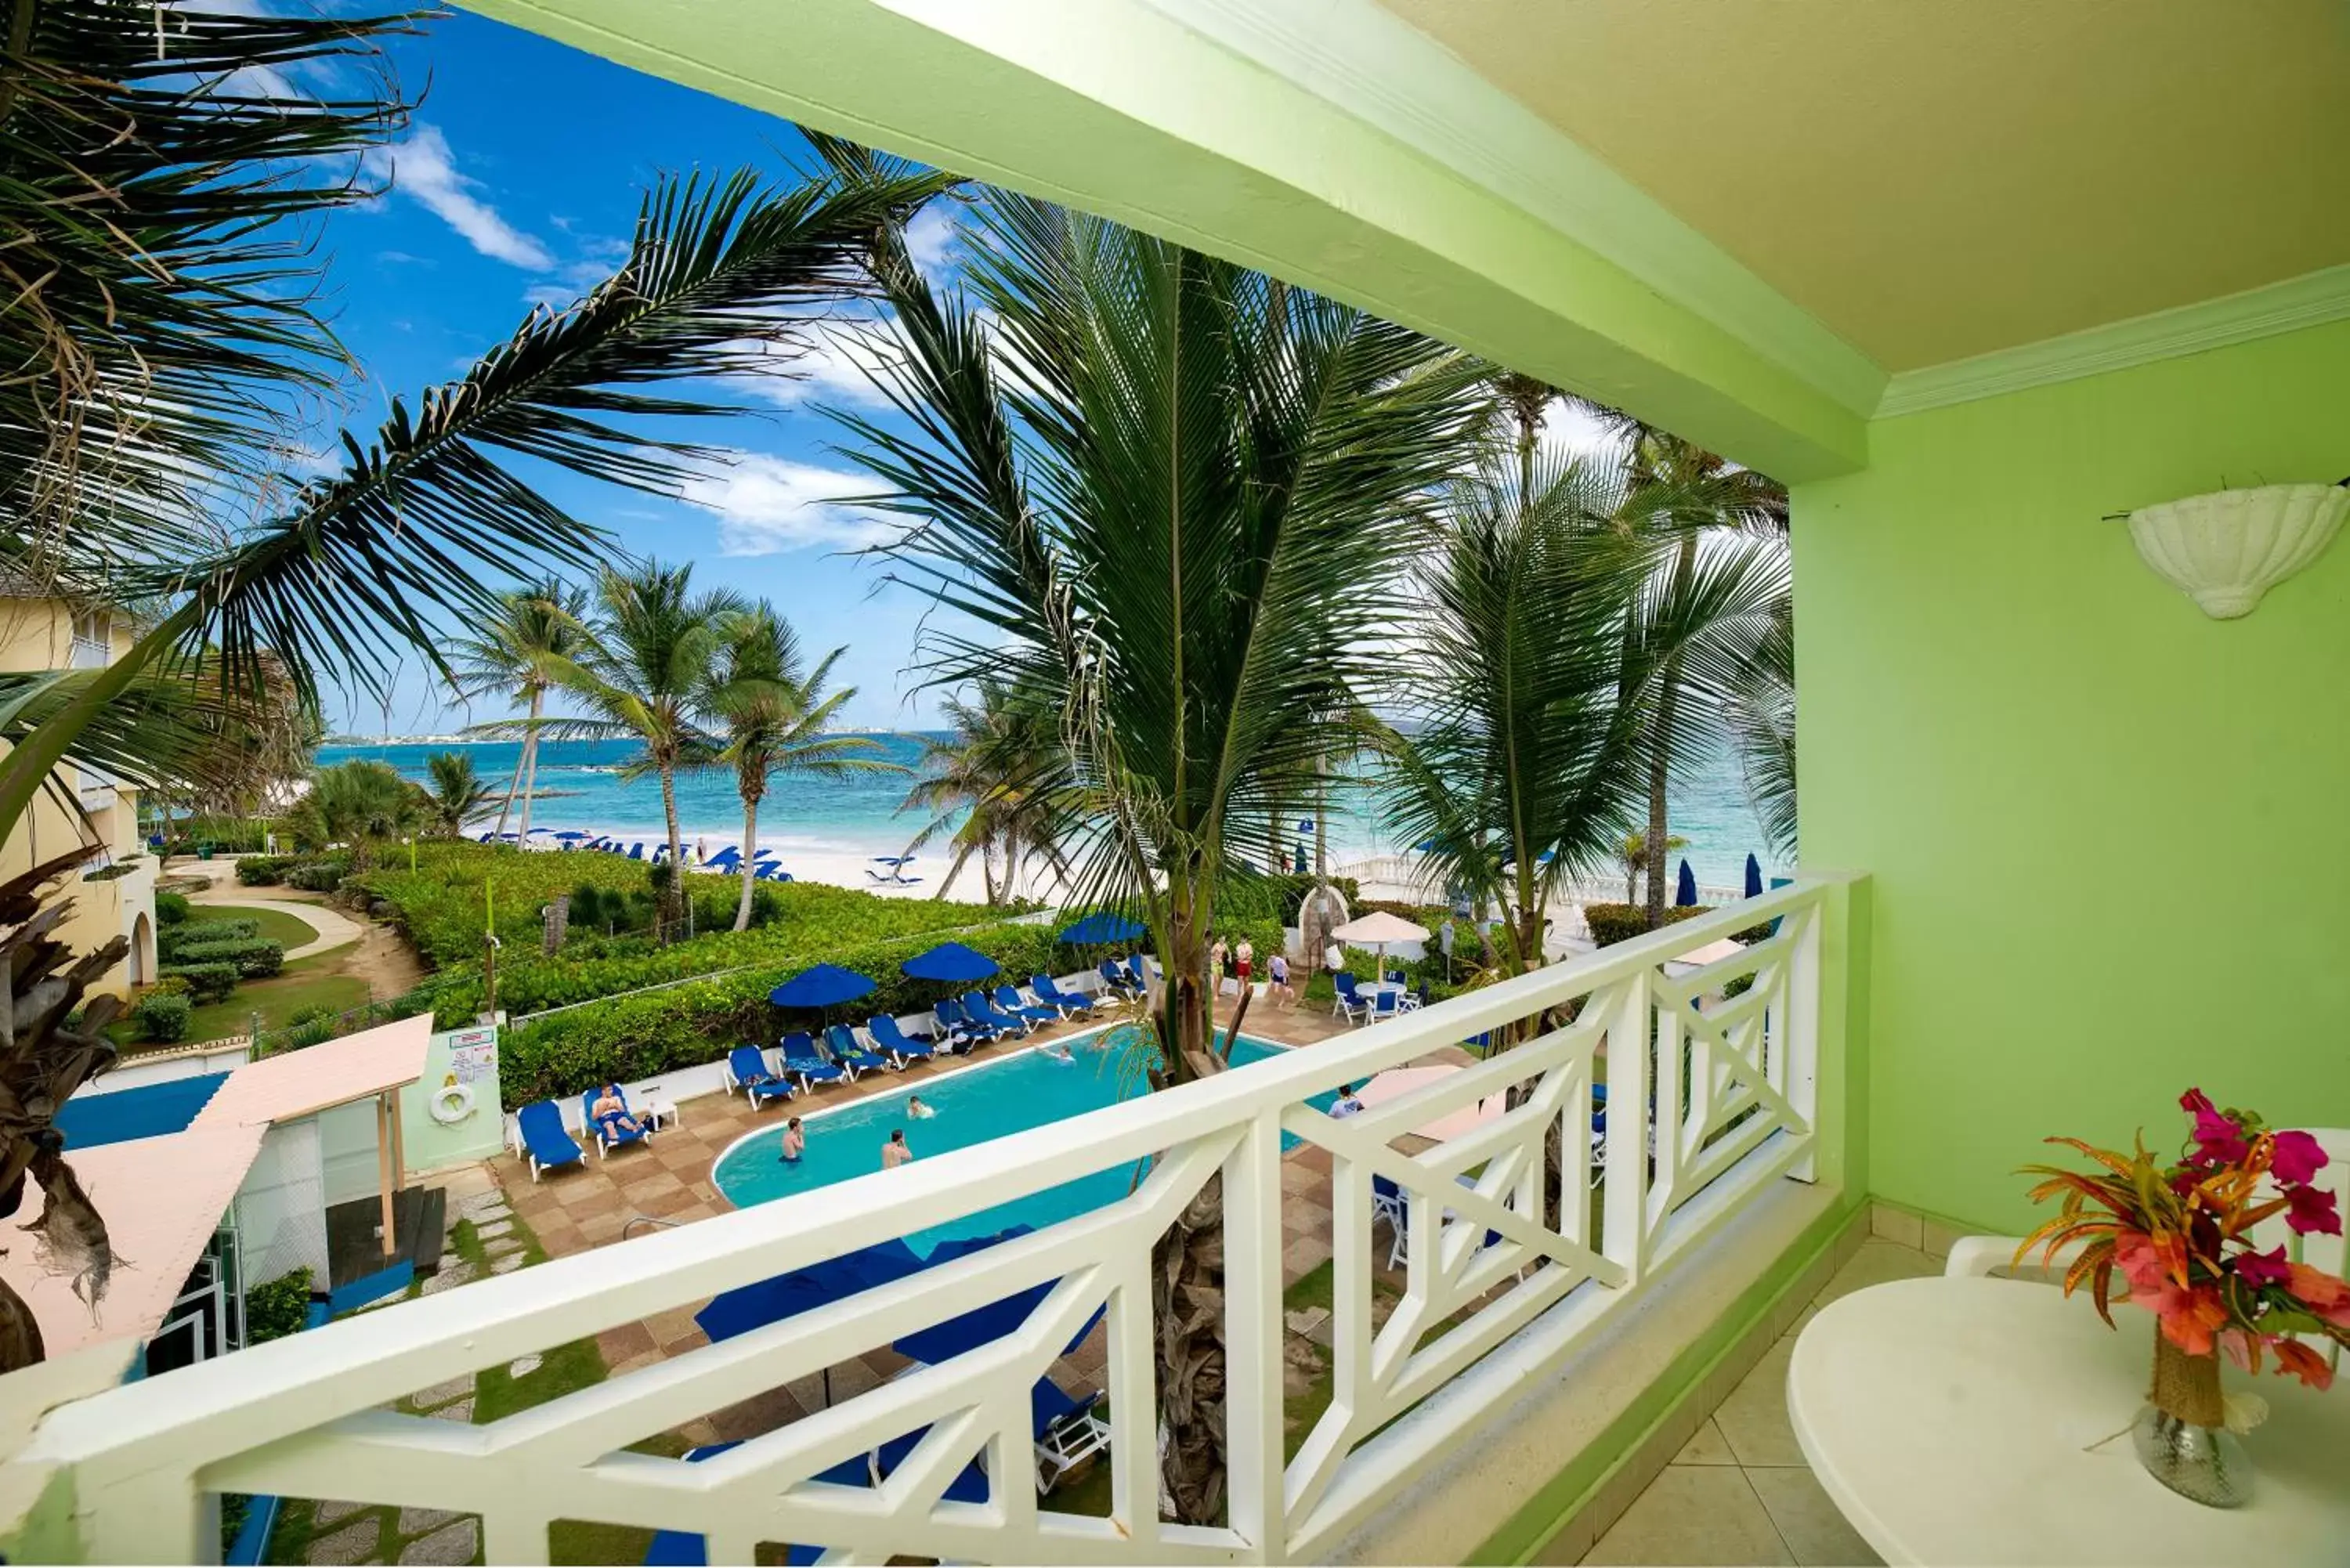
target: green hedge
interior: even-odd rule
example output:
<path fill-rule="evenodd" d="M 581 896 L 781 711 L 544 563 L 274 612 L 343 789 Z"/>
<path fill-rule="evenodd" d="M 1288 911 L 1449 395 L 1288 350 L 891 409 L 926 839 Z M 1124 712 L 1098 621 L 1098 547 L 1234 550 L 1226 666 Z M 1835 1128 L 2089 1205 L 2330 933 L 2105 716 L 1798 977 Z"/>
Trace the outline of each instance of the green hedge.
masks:
<path fill-rule="evenodd" d="M 245 1344 L 252 1345 L 300 1332 L 306 1324 L 313 1289 L 312 1270 L 302 1266 L 285 1275 L 250 1287 L 245 1294 Z"/>
<path fill-rule="evenodd" d="M 161 967 L 158 972 L 161 978 L 179 978 L 187 983 L 190 993 L 198 1003 L 223 1002 L 234 992 L 239 977 L 237 965 L 232 962 L 209 961 Z"/>
<path fill-rule="evenodd" d="M 158 890 L 154 895 L 155 918 L 158 927 L 167 929 L 183 924 L 189 920 L 193 906 L 185 895 L 167 890 Z"/>
<path fill-rule="evenodd" d="M 774 987 L 817 961 L 831 962 L 879 981 L 876 992 L 834 1012 L 835 1018 L 861 1020 L 875 1013 L 911 1014 L 970 988 L 909 980 L 899 966 L 940 940 L 933 932 L 811 951 L 775 964 L 560 1012 L 515 1029 L 501 1041 L 501 1082 L 507 1107 L 577 1093 L 595 1082 L 639 1078 L 716 1060 L 733 1044 L 745 1040 L 769 1045 L 781 1036 L 786 1019 L 765 1000 Z M 1055 924 L 1006 921 L 955 934 L 954 940 L 995 960 L 1003 972 L 997 979 L 1024 984 L 1034 972 L 1067 973 L 1105 954 L 1076 950 L 1055 942 Z M 1263 954 L 1279 950 L 1281 931 L 1268 921 L 1219 921 L 1219 928 L 1234 940 L 1246 934 Z M 806 1027 L 808 1014 L 794 1014 L 792 1026 Z M 502 976 L 500 1003 L 512 1009 Z"/>
<path fill-rule="evenodd" d="M 288 872 L 300 863 L 299 857 L 287 856 L 244 855 L 238 859 L 235 869 L 236 880 L 243 886 L 274 886 L 284 883 Z"/>
<path fill-rule="evenodd" d="M 180 942 L 172 957 L 175 966 L 183 968 L 223 964 L 233 965 L 241 979 L 270 978 L 281 972 L 284 960 L 284 946 L 276 940 L 248 936 L 197 942 L 192 940 Z"/>
<path fill-rule="evenodd" d="M 348 857 L 329 857 L 299 862 L 287 868 L 284 877 L 286 884 L 298 889 L 324 893 L 337 892 L 345 879 L 348 866 Z"/>
<path fill-rule="evenodd" d="M 188 1032 L 192 1010 L 189 996 L 183 993 L 157 992 L 141 998 L 131 1012 L 141 1039 L 160 1044 L 172 1044 L 182 1040 Z"/>
<path fill-rule="evenodd" d="M 258 921 L 250 918 L 208 919 L 181 924 L 157 933 L 158 961 L 167 963 L 178 961 L 181 951 L 186 947 L 253 940 L 258 933 Z"/>
<path fill-rule="evenodd" d="M 1604 947 L 1646 933 L 1648 929 L 1645 907 L 1616 903 L 1586 905 L 1585 911 L 1595 944 Z M 1714 907 L 1675 907 L 1666 909 L 1667 924 L 1676 923 L 1717 911 Z M 1733 940 L 1748 946 L 1764 940 L 1772 933 L 1772 923 L 1768 922 L 1733 933 Z"/>

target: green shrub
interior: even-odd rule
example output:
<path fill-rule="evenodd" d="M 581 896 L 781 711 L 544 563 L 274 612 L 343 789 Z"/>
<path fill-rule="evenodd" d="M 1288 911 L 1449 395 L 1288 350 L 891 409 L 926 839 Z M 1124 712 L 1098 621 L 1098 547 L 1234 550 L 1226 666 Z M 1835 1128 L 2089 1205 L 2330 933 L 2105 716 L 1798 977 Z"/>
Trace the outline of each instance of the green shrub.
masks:
<path fill-rule="evenodd" d="M 1234 877 L 1217 894 L 1218 920 L 1252 921 L 1260 919 L 1284 926 L 1296 926 L 1304 897 L 1317 884 L 1312 875 L 1284 874 L 1277 876 Z M 1347 899 L 1350 909 L 1358 908 L 1359 885 L 1354 877 L 1333 877 L 1329 883 Z"/>
<path fill-rule="evenodd" d="M 300 863 L 295 857 L 247 855 L 239 858 L 236 864 L 236 879 L 242 886 L 275 886 L 284 882 L 288 872 Z"/>
<path fill-rule="evenodd" d="M 154 896 L 154 913 L 161 940 L 161 930 L 178 926 L 188 920 L 192 907 L 189 898 L 183 895 L 167 890 L 158 890 Z"/>
<path fill-rule="evenodd" d="M 1649 929 L 1645 907 L 1617 903 L 1594 903 L 1584 908 L 1595 944 L 1604 947 L 1646 933 Z M 1665 912 L 1669 925 L 1713 912 L 1709 907 L 1669 907 Z"/>
<path fill-rule="evenodd" d="M 167 992 L 160 988 L 142 997 L 132 1010 L 132 1016 L 142 1040 L 161 1044 L 177 1043 L 184 1038 L 190 1027 L 192 1006 L 188 994 Z"/>
<path fill-rule="evenodd" d="M 249 918 L 243 919 L 192 920 L 158 934 L 158 961 L 167 963 L 182 961 L 180 955 L 189 948 L 252 940 L 257 935 L 258 922 Z"/>
<path fill-rule="evenodd" d="M 248 1346 L 300 1332 L 305 1324 L 313 1290 L 313 1272 L 306 1265 L 280 1277 L 250 1287 L 245 1293 L 245 1342 Z"/>
<path fill-rule="evenodd" d="M 284 878 L 286 884 L 298 889 L 330 894 L 340 888 L 347 874 L 348 861 L 340 857 L 327 857 L 296 864 L 287 869 Z"/>
<path fill-rule="evenodd" d="M 182 968 L 222 964 L 232 965 L 241 979 L 267 978 L 280 973 L 284 960 L 284 948 L 277 940 L 249 935 L 204 941 L 182 940 L 172 957 L 174 964 Z M 198 926 L 182 929 L 209 930 L 210 926 Z"/>
<path fill-rule="evenodd" d="M 186 981 L 190 993 L 198 1003 L 223 1002 L 234 992 L 239 977 L 237 966 L 231 962 L 204 962 L 167 967 L 159 971 L 162 978 L 177 977 Z"/>

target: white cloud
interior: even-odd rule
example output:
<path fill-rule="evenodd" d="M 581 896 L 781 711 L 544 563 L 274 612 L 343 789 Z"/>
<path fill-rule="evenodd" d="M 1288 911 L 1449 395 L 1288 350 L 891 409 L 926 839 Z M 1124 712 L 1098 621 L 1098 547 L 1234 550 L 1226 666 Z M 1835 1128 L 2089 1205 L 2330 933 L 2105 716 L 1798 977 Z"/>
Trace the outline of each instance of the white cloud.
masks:
<path fill-rule="evenodd" d="M 437 127 L 420 123 L 409 140 L 369 155 L 370 171 L 390 179 L 394 193 L 411 197 L 445 222 L 481 254 L 530 271 L 548 271 L 556 267 L 556 259 L 539 240 L 517 229 L 473 192 L 481 188 L 479 182 L 459 171 L 445 136 Z"/>
<path fill-rule="evenodd" d="M 849 497 L 872 494 L 879 486 L 869 475 L 827 469 L 764 453 L 743 452 L 723 471 L 688 483 L 681 493 L 684 500 L 717 515 L 722 555 L 735 556 L 772 555 L 812 547 L 860 549 L 892 536 L 903 524 L 885 512 L 847 504 Z"/>
<path fill-rule="evenodd" d="M 962 235 L 951 201 L 935 200 L 925 205 L 905 227 L 904 239 L 910 260 L 936 284 L 949 271 L 960 249 Z"/>
<path fill-rule="evenodd" d="M 886 363 L 892 353 L 887 327 L 870 317 L 829 317 L 795 329 L 792 341 L 760 345 L 763 356 L 773 360 L 774 373 L 758 376 L 750 382 L 752 391 L 780 408 L 795 409 L 813 402 L 853 404 L 869 408 L 886 407 L 888 400 L 870 378 L 870 372 Z"/>

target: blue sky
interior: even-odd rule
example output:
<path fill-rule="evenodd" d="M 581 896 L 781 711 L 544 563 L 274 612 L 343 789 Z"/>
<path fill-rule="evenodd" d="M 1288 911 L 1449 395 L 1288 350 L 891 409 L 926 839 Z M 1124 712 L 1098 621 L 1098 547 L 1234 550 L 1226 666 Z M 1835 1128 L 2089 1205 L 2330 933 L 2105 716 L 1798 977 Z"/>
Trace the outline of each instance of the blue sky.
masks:
<path fill-rule="evenodd" d="M 806 149 L 793 125 L 462 12 L 389 47 L 404 90 L 424 96 L 407 135 L 386 157 L 393 190 L 380 201 L 330 215 L 320 236 L 335 327 L 364 372 L 347 409 L 319 410 L 304 442 L 328 452 L 337 421 L 363 433 L 380 419 L 390 399 L 449 379 L 508 335 L 535 303 L 564 304 L 607 274 L 622 255 L 640 194 L 664 171 L 726 172 L 749 164 L 780 178 Z M 633 554 L 695 562 L 697 579 L 770 598 L 816 651 L 847 645 L 837 676 L 860 691 L 847 717 L 862 727 L 920 727 L 933 703 L 903 675 L 927 602 L 909 590 L 883 587 L 878 566 L 837 553 L 871 536 L 872 522 L 832 502 L 873 487 L 827 446 L 836 433 L 815 403 L 872 397 L 843 339 L 825 338 L 797 381 L 759 379 L 742 388 L 751 416 L 695 426 L 696 436 L 740 454 L 721 478 L 674 502 L 551 475 L 546 489 L 574 514 L 603 524 Z M 361 732 L 421 732 L 465 723 L 412 659 L 396 681 L 389 713 L 364 694 L 329 700 L 328 724 Z M 953 230 L 942 214 L 918 222 L 917 253 L 935 262 L 951 254 Z"/>

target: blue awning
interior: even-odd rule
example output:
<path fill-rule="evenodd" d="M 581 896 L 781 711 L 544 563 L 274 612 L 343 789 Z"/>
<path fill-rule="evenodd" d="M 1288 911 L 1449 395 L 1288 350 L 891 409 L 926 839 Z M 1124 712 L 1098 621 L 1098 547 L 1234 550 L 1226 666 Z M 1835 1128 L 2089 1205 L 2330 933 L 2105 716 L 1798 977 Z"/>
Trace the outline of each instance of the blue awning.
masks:
<path fill-rule="evenodd" d="M 225 1072 L 192 1075 L 125 1089 L 71 1096 L 57 1112 L 54 1125 L 66 1137 L 68 1151 L 177 1133 L 186 1129 L 230 1075 Z"/>
<path fill-rule="evenodd" d="M 1104 911 L 1085 917 L 1059 933 L 1056 940 L 1060 943 L 1073 945 L 1113 945 L 1131 941 L 1142 935 L 1147 928 L 1138 922 L 1115 912 Z"/>
<path fill-rule="evenodd" d="M 993 976 L 999 970 L 995 961 L 961 943 L 943 943 L 902 962 L 901 971 L 910 978 L 953 983 L 976 981 Z"/>
<path fill-rule="evenodd" d="M 770 993 L 770 1002 L 780 1007 L 822 1008 L 854 1000 L 871 993 L 879 983 L 869 977 L 829 963 L 820 963 L 776 986 Z"/>

